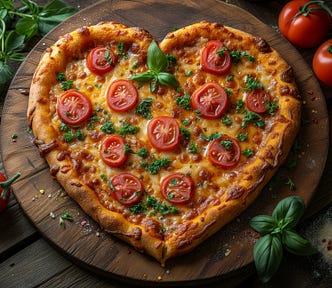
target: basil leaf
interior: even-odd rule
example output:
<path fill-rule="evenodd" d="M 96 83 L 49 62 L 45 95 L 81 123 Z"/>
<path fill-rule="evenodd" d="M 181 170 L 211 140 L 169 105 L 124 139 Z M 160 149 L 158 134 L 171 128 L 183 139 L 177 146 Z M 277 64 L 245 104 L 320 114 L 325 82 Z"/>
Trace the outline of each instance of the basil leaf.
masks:
<path fill-rule="evenodd" d="M 16 32 L 20 35 L 25 35 L 28 39 L 32 37 L 36 34 L 38 30 L 38 26 L 37 19 L 29 17 L 24 17 L 20 19 L 19 19 L 16 25 Z"/>
<path fill-rule="evenodd" d="M 156 90 L 157 85 L 157 81 L 154 80 L 150 82 L 150 91 L 153 92 Z"/>
<path fill-rule="evenodd" d="M 277 235 L 268 234 L 260 238 L 259 238 L 254 247 L 254 260 L 258 276 L 263 283 L 268 282 L 272 277 L 279 267 L 283 256 L 283 252 L 282 243 Z"/>
<path fill-rule="evenodd" d="M 168 68 L 168 61 L 166 55 L 161 51 L 159 47 L 155 41 L 152 41 L 149 46 L 148 51 L 147 58 L 147 62 L 148 68 L 152 71 L 156 73 L 163 71 Z"/>
<path fill-rule="evenodd" d="M 295 227 L 298 222 L 302 216 L 304 212 L 304 204 L 302 199 L 298 196 L 292 196 L 285 198 L 278 203 L 273 212 L 272 215 L 277 221 L 281 222 L 282 226 L 283 229 Z"/>
<path fill-rule="evenodd" d="M 140 74 L 130 77 L 130 80 L 132 80 L 140 82 L 146 82 L 151 80 L 155 78 L 154 74 L 149 71 L 141 74 Z"/>
<path fill-rule="evenodd" d="M 164 85 L 169 86 L 173 86 L 175 87 L 179 85 L 179 84 L 174 75 L 166 72 L 159 72 L 157 76 L 158 82 Z"/>
<path fill-rule="evenodd" d="M 264 235 L 270 233 L 278 226 L 278 222 L 274 217 L 266 215 L 259 215 L 252 218 L 249 223 L 251 227 L 259 233 L 259 234 Z"/>
<path fill-rule="evenodd" d="M 12 51 L 12 52 L 20 50 L 23 46 L 24 45 L 25 37 L 24 35 L 19 35 L 13 30 L 8 33 L 8 34 L 5 41 L 5 47 L 6 51 Z"/>
<path fill-rule="evenodd" d="M 309 241 L 305 239 L 293 230 L 284 230 L 282 234 L 282 242 L 287 250 L 292 253 L 297 255 L 304 256 L 311 255 L 317 252 L 317 250 L 311 245 Z"/>
<path fill-rule="evenodd" d="M 7 64 L 2 61 L 0 61 L 0 85 L 2 85 L 6 83 L 7 82 L 12 79 L 13 74 L 10 68 Z"/>

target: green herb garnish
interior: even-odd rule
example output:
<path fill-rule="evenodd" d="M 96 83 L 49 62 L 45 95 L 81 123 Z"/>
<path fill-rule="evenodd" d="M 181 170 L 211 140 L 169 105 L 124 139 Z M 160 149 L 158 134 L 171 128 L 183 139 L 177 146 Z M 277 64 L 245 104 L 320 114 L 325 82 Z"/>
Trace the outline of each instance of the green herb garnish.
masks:
<path fill-rule="evenodd" d="M 257 78 L 253 78 L 251 75 L 247 75 L 247 77 L 245 79 L 246 87 L 242 89 L 245 91 L 252 91 L 258 89 L 264 89 L 264 88 L 263 84 L 260 83 Z"/>
<path fill-rule="evenodd" d="M 191 102 L 191 98 L 188 92 L 186 91 L 185 90 L 185 95 L 179 97 L 175 99 L 175 103 L 181 107 L 182 108 L 186 110 L 192 110 Z"/>
<path fill-rule="evenodd" d="M 253 154 L 254 156 L 254 150 L 251 148 L 247 149 L 242 150 L 242 154 L 248 158 L 252 156 Z"/>
<path fill-rule="evenodd" d="M 146 99 L 141 99 L 138 104 L 136 108 L 136 113 L 140 115 L 144 118 L 147 119 L 151 119 L 152 115 L 151 114 L 152 98 L 144 98 Z"/>
<path fill-rule="evenodd" d="M 212 133 L 211 135 L 207 136 L 206 135 L 202 133 L 200 134 L 200 138 L 207 141 L 211 141 L 217 139 L 219 139 L 222 135 L 223 134 L 216 132 L 218 133 Z"/>
<path fill-rule="evenodd" d="M 244 128 L 246 127 L 248 123 L 252 123 L 256 125 L 257 127 L 262 128 L 265 126 L 265 122 L 263 118 L 258 114 L 251 111 L 249 111 L 244 118 L 241 124 L 241 127 Z"/>

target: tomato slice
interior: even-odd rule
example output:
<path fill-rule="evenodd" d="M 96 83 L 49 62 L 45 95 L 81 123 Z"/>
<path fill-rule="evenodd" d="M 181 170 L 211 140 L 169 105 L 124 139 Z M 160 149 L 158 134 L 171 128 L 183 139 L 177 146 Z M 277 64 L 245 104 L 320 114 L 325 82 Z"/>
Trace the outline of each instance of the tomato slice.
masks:
<path fill-rule="evenodd" d="M 251 111 L 257 113 L 263 113 L 267 111 L 266 106 L 271 100 L 269 93 L 261 89 L 257 89 L 255 90 L 249 91 L 247 95 L 246 94 L 245 103 L 247 108 Z"/>
<path fill-rule="evenodd" d="M 109 107 L 113 110 L 117 112 L 123 112 L 131 109 L 137 104 L 138 100 L 138 94 L 135 86 L 131 82 L 127 80 L 120 79 L 112 82 L 108 88 L 107 95 L 107 100 Z"/>
<path fill-rule="evenodd" d="M 240 159 L 241 151 L 239 143 L 236 139 L 225 135 L 219 138 L 212 141 L 208 147 L 207 153 L 207 157 L 210 162 L 215 166 L 227 169 L 236 166 Z"/>
<path fill-rule="evenodd" d="M 67 124 L 72 125 L 79 125 L 90 117 L 92 113 L 92 105 L 90 100 L 82 93 L 76 90 L 71 89 L 63 93 L 59 99 L 57 105 L 57 113 L 61 120 Z"/>
<path fill-rule="evenodd" d="M 100 148 L 100 155 L 102 159 L 105 163 L 106 164 L 111 167 L 118 167 L 124 164 L 127 159 L 127 155 L 125 152 L 125 146 L 126 142 L 124 138 L 119 135 L 113 134 L 104 137 L 103 139 Z"/>
<path fill-rule="evenodd" d="M 219 84 L 213 82 L 207 83 L 202 86 L 195 91 L 194 92 L 191 98 L 191 102 L 192 106 L 195 110 L 199 110 L 203 118 L 212 119 L 219 118 L 226 110 L 228 106 L 228 97 L 226 92 Z"/>
<path fill-rule="evenodd" d="M 180 173 L 176 173 L 169 175 L 162 180 L 161 185 L 161 190 L 163 197 L 172 203 L 177 204 L 184 204 L 189 202 L 193 198 L 195 189 L 194 183 L 191 177 L 187 175 Z"/>
<path fill-rule="evenodd" d="M 96 47 L 90 51 L 88 55 L 87 54 L 86 62 L 88 69 L 92 72 L 99 75 L 102 75 L 110 71 L 114 68 L 116 61 L 116 57 L 113 51 L 109 48 L 103 47 L 104 46 L 100 47 Z"/>
<path fill-rule="evenodd" d="M 232 65 L 230 53 L 227 50 L 223 51 L 221 56 L 216 52 L 219 50 L 223 47 L 223 43 L 220 43 L 222 42 L 215 40 L 213 40 L 208 42 L 206 46 L 203 49 L 201 55 L 201 59 L 200 59 L 203 70 L 209 73 L 217 75 L 221 75 L 226 73 L 230 70 Z"/>
<path fill-rule="evenodd" d="M 161 151 L 169 151 L 175 149 L 179 145 L 180 141 L 180 131 L 178 123 L 175 119 L 168 116 L 158 116 L 150 121 L 148 124 L 147 131 L 149 139 L 153 147 Z"/>
<path fill-rule="evenodd" d="M 112 187 L 110 193 L 112 197 L 122 204 L 130 206 L 140 201 L 142 197 L 143 191 L 143 186 L 140 180 L 135 176 L 129 173 L 122 173 L 113 177 L 111 181 Z"/>

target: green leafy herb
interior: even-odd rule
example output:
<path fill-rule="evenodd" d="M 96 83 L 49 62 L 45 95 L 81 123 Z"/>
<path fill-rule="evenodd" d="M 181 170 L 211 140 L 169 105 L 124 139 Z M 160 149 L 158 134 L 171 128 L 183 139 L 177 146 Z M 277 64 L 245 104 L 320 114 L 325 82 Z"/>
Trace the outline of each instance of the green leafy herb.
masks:
<path fill-rule="evenodd" d="M 73 217 L 72 216 L 69 212 L 66 212 L 62 214 L 59 217 L 59 225 L 63 226 L 64 228 L 65 226 L 65 221 L 63 220 L 73 221 Z"/>
<path fill-rule="evenodd" d="M 278 107 L 278 102 L 274 101 L 269 101 L 266 106 L 267 112 L 268 113 L 271 115 L 274 115 L 276 111 L 277 109 L 278 111 L 279 105 Z"/>
<path fill-rule="evenodd" d="M 191 98 L 188 92 L 186 90 L 185 95 L 179 97 L 175 99 L 175 103 L 181 107 L 182 108 L 186 110 L 192 110 L 191 102 Z"/>
<path fill-rule="evenodd" d="M 61 1 L 57 0 L 52 1 L 43 7 L 30 0 L 22 0 L 23 7 L 16 8 L 11 0 L 2 0 L 0 3 L 0 85 L 3 85 L 12 79 L 13 72 L 9 65 L 8 66 L 9 61 L 24 61 L 24 55 L 20 53 L 28 42 L 33 36 L 43 36 L 53 28 L 77 11 L 75 8 L 68 6 Z"/>
<path fill-rule="evenodd" d="M 138 155 L 142 158 L 144 159 L 148 157 L 149 155 L 149 153 L 147 149 L 146 148 L 142 148 L 137 151 L 137 155 Z"/>
<path fill-rule="evenodd" d="M 245 105 L 243 100 L 241 99 L 239 99 L 236 103 L 236 113 L 244 113 L 245 111 Z"/>
<path fill-rule="evenodd" d="M 193 73 L 193 72 L 194 71 L 190 70 L 186 72 L 185 75 L 187 77 L 191 76 Z"/>
<path fill-rule="evenodd" d="M 242 154 L 248 158 L 252 156 L 253 154 L 254 156 L 254 150 L 251 148 L 247 149 L 242 150 Z"/>
<path fill-rule="evenodd" d="M 217 139 L 219 139 L 222 135 L 223 134 L 216 132 L 218 133 L 212 133 L 211 135 L 207 136 L 206 135 L 202 133 L 200 134 L 200 138 L 207 141 L 211 141 Z"/>
<path fill-rule="evenodd" d="M 169 206 L 165 203 L 158 200 L 154 197 L 150 195 L 147 195 L 147 201 L 146 199 L 145 204 L 147 207 L 151 207 L 153 208 L 155 213 L 158 212 L 162 214 L 163 215 L 172 214 L 176 214 L 178 213 L 178 209 L 173 205 L 169 205 Z"/>
<path fill-rule="evenodd" d="M 230 150 L 232 149 L 233 145 L 233 141 L 229 140 L 224 140 L 220 141 L 220 143 L 225 149 L 229 151 Z"/>
<path fill-rule="evenodd" d="M 124 137 L 128 134 L 134 135 L 135 134 L 139 132 L 140 128 L 136 126 L 134 126 L 127 122 L 124 122 L 122 127 L 120 127 L 120 129 L 116 131 L 115 132 L 120 135 Z"/>
<path fill-rule="evenodd" d="M 124 146 L 124 152 L 125 154 L 129 153 L 133 153 L 134 154 L 135 153 L 130 146 L 126 143 Z"/>
<path fill-rule="evenodd" d="M 115 133 L 115 129 L 116 130 L 113 123 L 109 121 L 106 121 L 100 128 L 102 132 L 104 132 L 106 134 L 110 134 Z"/>
<path fill-rule="evenodd" d="M 273 211 L 272 216 L 266 215 L 259 215 L 252 218 L 249 225 L 261 235 L 261 236 L 254 246 L 254 260 L 258 275 L 261 281 L 264 283 L 268 282 L 279 268 L 283 255 L 283 247 L 290 252 L 297 255 L 310 255 L 316 252 L 316 251 L 309 242 L 297 233 L 293 228 L 295 227 L 302 216 L 304 211 L 304 204 L 302 199 L 298 196 L 290 196 L 280 201 Z"/>
<path fill-rule="evenodd" d="M 180 129 L 180 134 L 183 139 L 187 141 L 189 141 L 191 137 L 191 134 L 189 130 L 183 126 L 181 126 Z"/>
<path fill-rule="evenodd" d="M 257 78 L 253 78 L 251 75 L 247 75 L 247 77 L 245 79 L 246 87 L 242 89 L 245 91 L 252 91 L 258 89 L 264 89 L 264 88 L 263 84 L 260 83 Z"/>
<path fill-rule="evenodd" d="M 155 159 L 150 163 L 146 162 L 141 163 L 141 166 L 145 168 L 149 173 L 153 175 L 158 174 L 161 168 L 166 167 L 171 163 L 170 159 L 166 157 L 167 158 L 163 158 Z"/>
<path fill-rule="evenodd" d="M 152 98 L 144 98 L 146 99 L 141 99 L 138 104 L 136 108 L 136 113 L 140 115 L 144 118 L 147 119 L 151 119 L 152 115 L 151 114 Z"/>
<path fill-rule="evenodd" d="M 227 47 L 224 46 L 222 47 L 218 50 L 216 52 L 217 55 L 221 57 L 225 56 L 224 55 L 224 52 L 229 50 L 227 48 Z"/>
<path fill-rule="evenodd" d="M 233 81 L 235 76 L 232 74 L 226 77 L 227 82 L 228 81 Z"/>
<path fill-rule="evenodd" d="M 85 136 L 82 132 L 81 130 L 77 130 L 75 134 L 75 136 L 78 140 L 82 140 L 86 137 Z"/>
<path fill-rule="evenodd" d="M 232 124 L 232 121 L 230 116 L 229 115 L 225 115 L 222 119 L 221 121 L 224 125 L 228 126 Z"/>
<path fill-rule="evenodd" d="M 119 42 L 117 46 L 118 50 L 118 52 L 116 54 L 117 57 L 124 57 L 122 58 L 127 59 L 128 56 L 126 52 L 124 52 L 124 42 Z"/>
<path fill-rule="evenodd" d="M 192 141 L 189 147 L 188 146 L 188 151 L 193 154 L 197 154 L 198 152 L 198 146 L 193 142 Z"/>
<path fill-rule="evenodd" d="M 286 183 L 284 184 L 288 185 L 290 190 L 294 191 L 296 189 L 296 185 L 295 184 L 292 180 L 292 179 L 288 177 L 288 179 Z"/>
<path fill-rule="evenodd" d="M 258 114 L 251 111 L 249 111 L 243 119 L 242 124 L 241 122 L 241 127 L 243 128 L 247 127 L 248 122 L 249 123 L 252 123 L 256 125 L 257 127 L 262 128 L 265 126 L 265 122 L 263 118 L 263 117 Z"/>
<path fill-rule="evenodd" d="M 179 84 L 174 75 L 170 73 L 164 71 L 169 67 L 170 63 L 170 59 L 174 59 L 173 58 L 164 54 L 160 49 L 156 42 L 152 41 L 148 49 L 147 61 L 147 65 L 149 69 L 148 71 L 131 77 L 130 79 L 135 81 L 142 82 L 146 82 L 150 81 L 150 88 L 151 92 L 155 92 L 158 83 L 163 85 L 176 87 L 180 85 Z"/>
<path fill-rule="evenodd" d="M 237 139 L 241 142 L 242 142 L 246 141 L 248 137 L 248 133 L 240 133 L 237 135 Z"/>
<path fill-rule="evenodd" d="M 139 202 L 137 203 L 133 206 L 128 209 L 134 214 L 140 214 L 146 212 L 147 208 L 148 209 L 144 204 L 143 202 Z"/>
<path fill-rule="evenodd" d="M 74 136 L 72 132 L 71 131 L 63 135 L 65 142 L 69 143 L 70 142 L 74 139 Z"/>
<path fill-rule="evenodd" d="M 251 55 L 248 55 L 246 52 L 238 50 L 234 50 L 230 52 L 230 55 L 232 59 L 232 62 L 236 64 L 240 62 L 241 60 L 241 58 L 245 58 L 249 60 L 251 62 L 255 62 L 255 57 Z"/>

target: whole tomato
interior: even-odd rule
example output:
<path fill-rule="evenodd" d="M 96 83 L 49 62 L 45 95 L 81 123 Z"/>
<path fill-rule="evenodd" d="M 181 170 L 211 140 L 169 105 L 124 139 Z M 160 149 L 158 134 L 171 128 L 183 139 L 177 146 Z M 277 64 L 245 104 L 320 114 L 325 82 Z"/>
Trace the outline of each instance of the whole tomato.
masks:
<path fill-rule="evenodd" d="M 280 31 L 292 44 L 302 48 L 311 48 L 320 44 L 327 37 L 331 22 L 331 11 L 323 1 L 294 0 L 287 3 L 282 9 L 279 15 L 278 24 Z"/>
<path fill-rule="evenodd" d="M 1 173 L 0 174 L 0 212 L 2 212 L 6 207 L 10 197 L 10 185 L 21 175 L 20 173 L 16 173 L 14 176 L 7 180 L 6 181 L 6 177 Z"/>
<path fill-rule="evenodd" d="M 327 85 L 332 87 L 332 39 L 328 39 L 330 40 L 325 41 L 317 50 L 314 55 L 312 64 L 314 72 L 319 80 L 323 83 Z"/>

